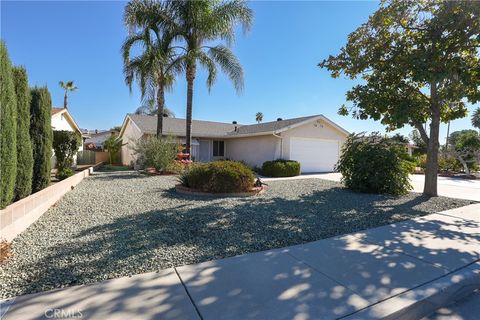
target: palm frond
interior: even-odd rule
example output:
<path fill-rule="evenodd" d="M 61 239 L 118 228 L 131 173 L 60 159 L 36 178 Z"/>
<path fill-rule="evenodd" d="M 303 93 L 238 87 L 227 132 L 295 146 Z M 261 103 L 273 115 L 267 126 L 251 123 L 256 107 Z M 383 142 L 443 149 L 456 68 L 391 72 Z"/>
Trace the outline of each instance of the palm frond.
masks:
<path fill-rule="evenodd" d="M 230 49 L 221 45 L 216 46 L 208 48 L 208 53 L 209 57 L 219 65 L 222 70 L 230 79 L 232 81 L 237 92 L 242 92 L 244 85 L 244 75 L 242 66 L 237 58 Z"/>

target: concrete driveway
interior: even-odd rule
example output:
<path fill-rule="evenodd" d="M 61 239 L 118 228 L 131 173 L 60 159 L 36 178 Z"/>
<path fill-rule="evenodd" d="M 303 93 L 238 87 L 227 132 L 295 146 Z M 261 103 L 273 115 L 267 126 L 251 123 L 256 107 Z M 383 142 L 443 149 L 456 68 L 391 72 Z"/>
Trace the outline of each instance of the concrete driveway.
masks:
<path fill-rule="evenodd" d="M 442 196 L 469 200 L 480 201 L 480 180 L 469 180 L 457 178 L 442 177 L 438 177 L 438 194 Z M 319 173 L 315 174 L 304 174 L 300 176 L 287 178 L 264 178 L 261 180 L 268 181 L 282 179 L 294 179 L 317 178 L 334 181 L 340 181 L 341 177 L 341 173 Z M 413 192 L 417 192 L 421 193 L 423 191 L 424 179 L 424 175 L 410 175 L 411 182 L 413 187 Z"/>

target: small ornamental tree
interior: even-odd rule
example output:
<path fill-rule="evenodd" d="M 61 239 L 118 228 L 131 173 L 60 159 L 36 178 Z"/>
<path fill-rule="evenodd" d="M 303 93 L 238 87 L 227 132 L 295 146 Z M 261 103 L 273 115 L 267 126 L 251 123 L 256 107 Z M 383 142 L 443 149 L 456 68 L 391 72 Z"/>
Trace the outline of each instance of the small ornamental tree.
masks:
<path fill-rule="evenodd" d="M 73 170 L 71 168 L 73 165 L 74 157 L 77 152 L 79 147 L 81 144 L 81 137 L 79 133 L 71 131 L 53 131 L 53 147 L 56 159 L 57 177 L 67 177 L 73 174 Z"/>
<path fill-rule="evenodd" d="M 406 194 L 412 187 L 409 181 L 409 173 L 414 169 L 415 164 L 409 161 L 408 156 L 403 145 L 388 138 L 383 137 L 377 134 L 366 136 L 363 134 L 351 134 L 342 147 L 342 153 L 338 162 L 336 168 L 342 175 L 342 181 L 346 187 L 358 192 L 375 193 L 398 195 Z"/>
<path fill-rule="evenodd" d="M 109 156 L 109 161 L 110 165 L 112 165 L 114 160 L 116 157 L 122 146 L 122 140 L 117 138 L 117 136 L 113 135 L 111 136 L 105 140 L 103 145 L 103 149 L 108 152 Z"/>
<path fill-rule="evenodd" d="M 16 130 L 17 123 L 16 106 L 16 97 L 11 64 L 4 41 L 0 41 L 0 208 L 3 208 L 10 204 L 14 196 L 14 192 L 17 169 Z"/>
<path fill-rule="evenodd" d="M 30 129 L 30 89 L 28 85 L 28 79 L 26 71 L 23 67 L 15 67 L 13 70 L 17 103 L 17 171 L 15 187 L 15 200 L 21 199 L 31 194 L 32 186 L 33 162 L 33 154 L 31 140 L 29 131 Z"/>
<path fill-rule="evenodd" d="M 344 74 L 353 80 L 359 78 L 363 81 L 347 92 L 346 99 L 353 105 L 340 107 L 339 114 L 346 115 L 351 113 L 355 118 L 380 120 L 390 130 L 401 128 L 408 124 L 416 128 L 427 147 L 427 161 L 425 175 L 424 195 L 437 196 L 437 181 L 440 122 L 446 122 L 467 116 L 466 102 L 475 103 L 480 100 L 480 54 L 480 1 L 429 1 L 407 0 L 382 0 L 378 10 L 363 24 L 355 31 L 349 35 L 347 43 L 336 56 L 331 56 L 319 64 L 320 67 L 328 69 L 334 79 Z M 430 125 L 429 132 L 422 125 L 428 121 Z"/>
<path fill-rule="evenodd" d="M 148 137 L 147 138 L 138 140 L 134 146 L 133 149 L 137 157 L 137 163 L 144 168 L 154 168 L 160 172 L 164 171 L 173 160 L 175 160 L 177 153 L 178 145 L 173 138 L 169 137 L 166 138 Z"/>
<path fill-rule="evenodd" d="M 36 192 L 48 186 L 50 182 L 50 178 L 52 151 L 52 146 L 53 134 L 51 126 L 51 112 L 52 106 L 50 93 L 46 87 L 36 88 L 31 89 L 31 96 L 30 111 L 31 115 L 30 130 L 30 135 L 32 143 L 34 164 L 33 168 L 32 187 L 32 192 Z"/>
<path fill-rule="evenodd" d="M 448 155 L 455 157 L 461 164 L 466 174 L 470 175 L 471 167 L 478 163 L 480 159 L 480 137 L 479 133 L 474 130 L 460 130 L 452 133 L 450 137 L 450 146 L 446 151 Z"/>

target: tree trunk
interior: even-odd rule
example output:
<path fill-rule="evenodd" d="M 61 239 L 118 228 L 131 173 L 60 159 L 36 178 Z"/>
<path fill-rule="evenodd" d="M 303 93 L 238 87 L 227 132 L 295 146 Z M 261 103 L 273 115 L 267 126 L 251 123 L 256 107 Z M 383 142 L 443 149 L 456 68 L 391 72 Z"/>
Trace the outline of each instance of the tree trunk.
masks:
<path fill-rule="evenodd" d="M 65 90 L 64 99 L 64 108 L 67 109 L 68 105 L 68 98 L 67 93 Z"/>
<path fill-rule="evenodd" d="M 189 159 L 191 159 L 191 137 L 192 117 L 192 113 L 193 91 L 193 85 L 195 77 L 196 69 L 195 64 L 191 64 L 187 66 L 186 79 L 187 77 L 187 97 L 186 120 L 186 151 L 189 155 Z"/>
<path fill-rule="evenodd" d="M 430 135 L 428 140 L 427 149 L 427 161 L 425 173 L 425 181 L 423 194 L 430 196 L 438 196 L 437 187 L 438 162 L 439 142 L 440 114 L 440 110 L 439 105 L 437 99 L 437 89 L 436 84 L 431 84 L 431 93 L 430 97 L 431 101 L 431 107 L 432 117 L 430 125 Z"/>
<path fill-rule="evenodd" d="M 163 76 L 160 76 L 159 80 L 159 84 L 157 92 L 157 129 L 156 134 L 157 138 L 158 138 L 162 137 L 163 131 L 163 117 L 165 100 L 164 93 Z"/>
<path fill-rule="evenodd" d="M 457 158 L 461 163 L 464 169 L 466 175 L 469 176 L 470 176 L 470 171 L 467 163 L 463 158 L 462 156 L 457 156 Z"/>

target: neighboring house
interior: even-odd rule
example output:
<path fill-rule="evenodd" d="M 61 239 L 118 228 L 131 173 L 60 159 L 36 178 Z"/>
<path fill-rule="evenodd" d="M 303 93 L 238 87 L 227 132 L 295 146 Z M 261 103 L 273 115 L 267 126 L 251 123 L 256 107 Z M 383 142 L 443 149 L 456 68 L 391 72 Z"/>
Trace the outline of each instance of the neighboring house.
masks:
<path fill-rule="evenodd" d="M 82 141 L 85 137 L 81 130 L 76 123 L 71 115 L 68 111 L 68 109 L 63 108 L 59 108 L 53 107 L 51 111 L 51 126 L 53 131 L 77 131 L 82 137 Z M 52 156 L 52 168 L 56 167 L 55 166 L 55 155 Z M 78 151 L 83 151 L 83 142 L 79 147 Z M 75 158 L 75 164 L 76 162 L 76 156 Z"/>
<path fill-rule="evenodd" d="M 242 160 L 251 166 L 260 166 L 267 160 L 283 159 L 298 160 L 301 164 L 302 172 L 326 172 L 333 171 L 340 154 L 341 145 L 350 133 L 322 115 L 310 116 L 249 125 L 245 125 L 205 121 L 193 120 L 192 125 L 192 160 L 204 162 L 220 159 Z M 122 126 L 119 137 L 123 140 L 124 145 L 121 152 L 122 162 L 125 166 L 135 164 L 135 156 L 132 147 L 138 139 L 155 134 L 156 130 L 156 116 L 127 114 Z M 185 119 L 164 117 L 163 122 L 164 134 L 177 137 L 181 143 L 185 144 Z"/>
<path fill-rule="evenodd" d="M 84 146 L 86 157 L 90 163 L 94 163 L 96 164 L 100 162 L 108 163 L 110 161 L 108 152 L 104 151 L 104 143 L 109 137 L 114 136 L 118 136 L 119 132 L 116 130 L 108 130 L 102 131 L 94 130 L 88 137 L 85 141 Z M 116 155 L 113 160 L 117 163 L 120 156 Z"/>
<path fill-rule="evenodd" d="M 86 139 L 85 140 L 84 145 L 84 149 L 98 151 L 103 151 L 103 144 L 105 140 L 106 140 L 113 135 L 118 135 L 118 131 L 114 130 L 98 131 L 97 129 L 94 133 L 90 133 Z"/>

